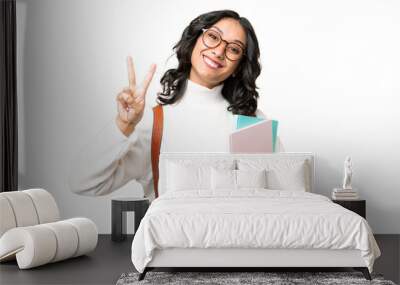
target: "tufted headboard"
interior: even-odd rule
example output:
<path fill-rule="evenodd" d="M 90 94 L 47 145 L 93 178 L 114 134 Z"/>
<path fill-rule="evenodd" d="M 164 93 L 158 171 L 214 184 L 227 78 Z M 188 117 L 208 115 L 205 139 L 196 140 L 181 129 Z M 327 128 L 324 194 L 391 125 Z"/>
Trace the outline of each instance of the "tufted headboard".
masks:
<path fill-rule="evenodd" d="M 295 152 L 273 153 L 247 153 L 249 154 L 239 153 L 213 152 L 202 152 L 198 153 L 192 152 L 161 152 L 159 159 L 159 172 L 158 191 L 161 196 L 166 190 L 166 169 L 169 161 L 180 160 L 187 160 L 191 162 L 200 163 L 204 162 L 209 163 L 215 161 L 216 163 L 221 160 L 230 162 L 231 161 L 237 170 L 237 159 L 241 159 L 267 160 L 272 162 L 277 161 L 304 161 L 308 171 L 306 171 L 306 179 L 309 186 L 308 192 L 314 192 L 315 169 L 314 164 L 314 154 L 310 152 Z"/>

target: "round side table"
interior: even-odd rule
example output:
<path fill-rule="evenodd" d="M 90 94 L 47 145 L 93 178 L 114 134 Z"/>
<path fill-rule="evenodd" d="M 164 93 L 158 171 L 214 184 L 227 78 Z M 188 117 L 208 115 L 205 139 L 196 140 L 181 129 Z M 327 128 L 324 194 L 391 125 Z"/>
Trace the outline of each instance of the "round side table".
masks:
<path fill-rule="evenodd" d="M 118 197 L 112 199 L 112 218 L 111 216 L 112 224 L 111 237 L 112 241 L 121 241 L 125 240 L 127 236 L 126 232 L 127 224 L 127 212 L 134 211 L 135 227 L 135 234 L 140 223 L 146 212 L 149 206 L 149 201 L 147 198 L 133 197 Z"/>

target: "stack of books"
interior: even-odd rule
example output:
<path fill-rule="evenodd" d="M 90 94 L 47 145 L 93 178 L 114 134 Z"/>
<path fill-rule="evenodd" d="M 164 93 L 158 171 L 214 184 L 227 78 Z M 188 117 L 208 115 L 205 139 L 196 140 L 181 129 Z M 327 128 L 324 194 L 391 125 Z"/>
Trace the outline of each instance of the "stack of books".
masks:
<path fill-rule="evenodd" d="M 332 199 L 337 200 L 358 200 L 359 198 L 358 191 L 355 189 L 350 189 L 334 188 L 332 194 Z"/>
<path fill-rule="evenodd" d="M 270 153 L 275 152 L 275 148 L 277 137 L 278 121 L 274 120 L 268 120 L 263 118 L 241 115 L 237 115 L 237 119 L 236 130 L 230 134 L 230 153 Z"/>

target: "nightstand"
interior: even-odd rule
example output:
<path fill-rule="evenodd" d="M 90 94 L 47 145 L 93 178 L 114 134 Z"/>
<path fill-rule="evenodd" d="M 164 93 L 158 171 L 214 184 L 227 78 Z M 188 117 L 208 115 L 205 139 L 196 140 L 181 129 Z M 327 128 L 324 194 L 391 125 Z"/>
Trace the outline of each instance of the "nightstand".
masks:
<path fill-rule="evenodd" d="M 113 241 L 121 241 L 125 240 L 127 236 L 126 231 L 127 221 L 126 212 L 133 211 L 135 216 L 135 234 L 140 223 L 146 212 L 149 206 L 149 199 L 145 198 L 127 197 L 123 197 L 119 198 L 112 198 L 112 232 L 111 236 Z"/>
<path fill-rule="evenodd" d="M 366 218 L 366 200 L 332 200 L 333 202 L 338 204 L 344 207 L 345 208 L 350 210 L 356 213 L 364 218 Z"/>

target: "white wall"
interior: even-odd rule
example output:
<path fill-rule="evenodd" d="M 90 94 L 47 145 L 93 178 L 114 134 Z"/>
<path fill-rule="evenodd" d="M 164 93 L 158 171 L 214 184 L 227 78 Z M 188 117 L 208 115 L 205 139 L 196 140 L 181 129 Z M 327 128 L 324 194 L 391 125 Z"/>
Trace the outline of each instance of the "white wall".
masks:
<path fill-rule="evenodd" d="M 234 9 L 252 22 L 260 42 L 263 71 L 258 81 L 260 96 L 259 106 L 267 115 L 280 121 L 279 134 L 287 151 L 310 151 L 316 153 L 318 193 L 329 195 L 332 188 L 341 185 L 344 157 L 349 154 L 353 157 L 355 170 L 353 184 L 367 201 L 367 216 L 374 233 L 400 233 L 400 181 L 398 173 L 400 161 L 400 117 L 399 112 L 400 80 L 400 3 L 396 1 L 267 1 L 201 1 L 189 6 L 187 1 L 69 0 L 17 0 L 18 31 L 18 80 L 20 139 L 20 189 L 42 187 L 52 192 L 58 202 L 63 217 L 84 216 L 94 219 L 101 233 L 110 233 L 110 199 L 114 196 L 141 195 L 141 186 L 134 181 L 109 196 L 92 198 L 71 193 L 67 186 L 67 171 L 72 157 L 108 120 L 116 115 L 115 95 L 127 84 L 125 58 L 129 53 L 134 57 L 137 76 L 141 80 L 152 61 L 159 65 L 148 95 L 154 101 L 156 89 L 163 72 L 175 63 L 174 59 L 166 61 L 183 30 L 194 17 L 204 12 L 219 9 Z"/>

